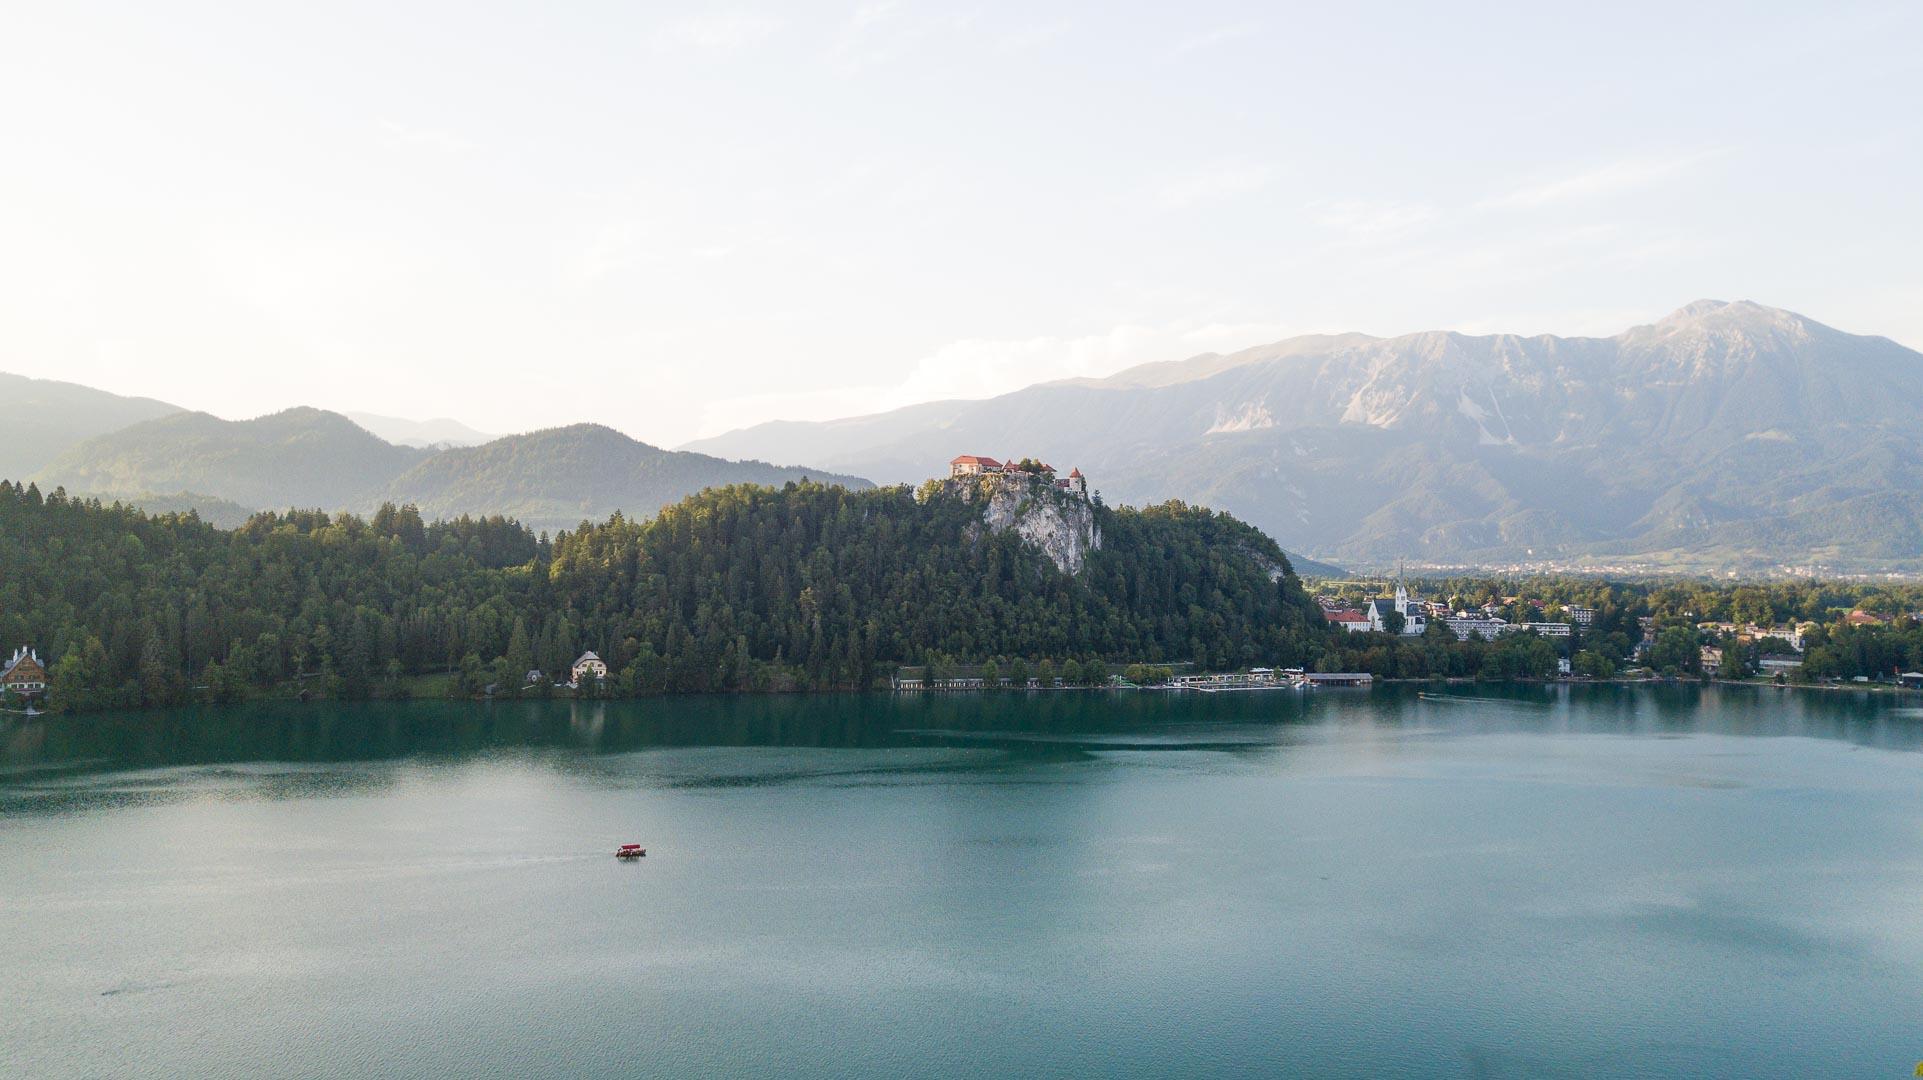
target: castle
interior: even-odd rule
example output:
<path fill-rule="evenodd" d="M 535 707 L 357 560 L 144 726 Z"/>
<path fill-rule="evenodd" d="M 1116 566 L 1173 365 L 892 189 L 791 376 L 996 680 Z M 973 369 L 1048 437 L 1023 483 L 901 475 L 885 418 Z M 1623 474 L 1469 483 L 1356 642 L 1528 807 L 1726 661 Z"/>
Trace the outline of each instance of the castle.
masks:
<path fill-rule="evenodd" d="M 1057 489 L 1086 497 L 1088 493 L 1086 478 L 1078 468 L 1073 468 L 1066 478 L 1056 478 L 1056 468 L 1033 459 L 999 461 L 991 457 L 972 455 L 960 455 L 950 461 L 950 479 L 963 479 L 977 476 L 992 475 L 1039 480 L 1050 483 Z"/>

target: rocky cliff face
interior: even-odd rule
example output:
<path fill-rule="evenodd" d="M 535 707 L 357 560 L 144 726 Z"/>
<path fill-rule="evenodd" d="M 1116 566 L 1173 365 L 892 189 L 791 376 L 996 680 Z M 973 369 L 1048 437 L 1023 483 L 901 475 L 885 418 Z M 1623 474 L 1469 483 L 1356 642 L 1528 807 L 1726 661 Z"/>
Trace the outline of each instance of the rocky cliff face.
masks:
<path fill-rule="evenodd" d="M 983 525 L 995 532 L 1012 531 L 1044 553 L 1063 573 L 1074 575 L 1081 572 L 1089 552 L 1100 549 L 1101 538 L 1091 501 L 1079 495 L 1063 492 L 1044 483 L 1015 480 L 991 479 L 979 481 L 948 481 L 964 500 L 983 502 Z"/>

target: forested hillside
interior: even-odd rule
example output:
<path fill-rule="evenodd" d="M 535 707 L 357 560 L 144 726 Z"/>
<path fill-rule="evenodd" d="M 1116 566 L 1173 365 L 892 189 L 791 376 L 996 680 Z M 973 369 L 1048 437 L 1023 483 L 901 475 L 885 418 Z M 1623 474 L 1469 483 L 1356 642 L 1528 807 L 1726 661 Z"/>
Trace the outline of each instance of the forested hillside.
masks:
<path fill-rule="evenodd" d="M 560 673 L 583 648 L 600 652 L 615 668 L 607 692 L 864 687 L 901 661 L 1009 659 L 1196 660 L 1208 666 L 1304 663 L 1326 638 L 1318 612 L 1301 588 L 1276 545 L 1253 528 L 1209 511 L 1173 503 L 1144 510 L 1097 508 L 1104 541 L 1079 576 L 1066 575 L 1012 534 L 983 530 L 978 509 L 952 498 L 917 501 L 902 488 L 860 491 L 814 484 L 710 489 L 640 523 L 620 517 L 545 542 L 501 517 L 426 524 L 414 509 L 386 507 L 373 516 L 261 513 L 230 533 L 187 515 L 157 516 L 0 482 L 0 642 L 35 642 L 53 665 L 55 702 L 76 707 L 226 700 L 293 687 L 348 698 L 403 692 L 408 675 L 455 670 L 468 690 L 494 683 L 511 692 L 530 668 Z"/>

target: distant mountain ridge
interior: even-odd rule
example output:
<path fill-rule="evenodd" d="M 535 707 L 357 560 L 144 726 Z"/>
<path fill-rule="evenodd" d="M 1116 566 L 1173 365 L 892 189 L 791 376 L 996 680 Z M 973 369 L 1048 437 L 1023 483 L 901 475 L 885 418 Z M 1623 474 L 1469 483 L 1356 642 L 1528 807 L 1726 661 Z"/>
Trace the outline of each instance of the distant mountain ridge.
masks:
<path fill-rule="evenodd" d="M 367 512 L 383 501 L 417 504 L 428 517 L 504 514 L 550 532 L 620 512 L 639 519 L 706 487 L 745 483 L 776 485 L 805 477 L 858 489 L 874 486 L 862 478 L 819 470 L 723 460 L 702 454 L 661 450 L 599 425 L 584 424 L 494 439 L 478 446 L 431 449 L 393 445 L 338 413 L 303 407 L 242 421 L 229 421 L 203 413 L 178 412 L 125 427 L 74 445 L 34 476 L 41 487 L 126 500 L 159 509 L 196 509 L 220 524 L 233 524 L 253 509 L 298 507 Z"/>
<path fill-rule="evenodd" d="M 743 483 L 776 486 L 806 478 L 859 490 L 875 486 L 863 478 L 798 467 L 779 467 L 756 461 L 727 461 L 699 453 L 664 450 L 635 440 L 606 426 L 585 423 L 500 438 L 478 446 L 448 449 L 429 456 L 392 481 L 381 494 L 385 500 L 415 503 L 428 518 L 502 512 L 538 529 L 574 528 L 583 520 L 601 520 L 619 509 L 631 517 L 649 517 L 657 509 L 709 487 Z"/>
<path fill-rule="evenodd" d="M 183 411 L 178 406 L 148 398 L 122 396 L 72 383 L 0 373 L 0 476 L 20 478 L 33 475 L 70 448 L 86 440 L 141 422 Z"/>
<path fill-rule="evenodd" d="M 420 448 L 479 445 L 502 436 L 480 431 L 452 418 L 417 420 L 349 410 L 342 415 L 389 443 Z"/>
<path fill-rule="evenodd" d="M 1425 332 L 1386 339 L 1353 334 L 1296 338 L 1231 354 L 1145 365 L 1102 379 L 1042 384 L 989 400 L 917 406 L 940 421 L 905 433 L 899 412 L 812 425 L 764 425 L 689 444 L 689 449 L 783 460 L 804 444 L 812 461 L 889 482 L 926 475 L 956 452 L 1031 453 L 1081 467 L 1110 498 L 1142 503 L 1175 496 L 1230 510 L 1296 549 L 1343 561 L 1381 564 L 1400 558 L 1465 565 L 1534 562 L 1703 570 L 1812 565 L 1848 570 L 1923 569 L 1923 355 L 1885 339 L 1847 334 L 1790 312 L 1747 302 L 1701 301 L 1607 339 Z"/>

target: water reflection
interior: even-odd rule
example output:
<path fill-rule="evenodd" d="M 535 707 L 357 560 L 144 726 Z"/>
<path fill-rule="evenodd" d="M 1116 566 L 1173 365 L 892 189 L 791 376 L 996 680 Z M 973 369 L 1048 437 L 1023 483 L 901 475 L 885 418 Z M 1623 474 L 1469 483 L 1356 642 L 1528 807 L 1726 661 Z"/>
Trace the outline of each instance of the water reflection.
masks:
<path fill-rule="evenodd" d="M 1017 767 L 1079 761 L 1125 752 L 1202 751 L 1234 756 L 1260 755 L 1306 742 L 1453 737 L 1514 732 L 1652 737 L 1709 734 L 1830 739 L 1884 749 L 1915 750 L 1923 745 L 1923 712 L 1914 696 L 1661 683 L 1651 686 L 1382 687 L 1372 692 L 1233 694 L 1085 693 L 915 696 L 871 695 L 676 697 L 623 702 L 260 704 L 238 707 L 41 717 L 13 722 L 0 745 L 0 788 L 46 794 L 76 777 L 245 762 L 318 764 L 468 757 L 497 752 L 569 751 L 571 767 L 582 767 L 579 756 L 695 748 L 756 747 L 831 750 L 947 750 L 915 768 L 941 773 L 981 769 L 991 758 Z M 858 782 L 865 776 L 901 772 L 902 762 L 797 766 L 793 772 L 731 778 L 694 769 L 668 782 L 713 786 L 801 778 Z M 274 797 L 293 797 L 381 781 L 362 770 L 291 770 L 254 786 Z M 128 799 L 163 796 L 181 775 L 122 776 L 115 786 Z"/>

